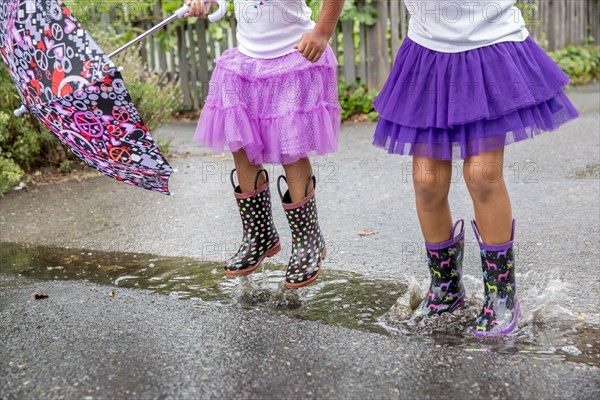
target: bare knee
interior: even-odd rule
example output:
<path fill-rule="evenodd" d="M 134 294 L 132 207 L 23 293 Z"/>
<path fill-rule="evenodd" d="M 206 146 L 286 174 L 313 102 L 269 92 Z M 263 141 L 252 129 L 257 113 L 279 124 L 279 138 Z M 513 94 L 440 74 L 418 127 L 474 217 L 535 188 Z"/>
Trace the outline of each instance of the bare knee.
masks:
<path fill-rule="evenodd" d="M 449 190 L 449 182 L 439 179 L 435 179 L 435 177 L 429 177 L 429 179 L 413 179 L 416 200 L 419 206 L 424 210 L 437 209 L 442 203 L 446 202 Z"/>
<path fill-rule="evenodd" d="M 465 164 L 465 168 L 463 170 L 463 174 L 467 187 L 472 198 L 475 202 L 484 203 L 488 202 L 499 194 L 504 192 L 506 190 L 501 168 L 502 167 L 493 163 L 475 163 L 471 165 Z"/>

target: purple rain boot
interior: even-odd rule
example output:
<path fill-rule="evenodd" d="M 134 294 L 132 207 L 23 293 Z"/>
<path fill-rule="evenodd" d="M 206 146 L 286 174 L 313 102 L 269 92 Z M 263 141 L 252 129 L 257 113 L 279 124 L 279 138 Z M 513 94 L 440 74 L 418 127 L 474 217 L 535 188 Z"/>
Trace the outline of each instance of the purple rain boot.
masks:
<path fill-rule="evenodd" d="M 224 271 L 227 276 L 240 276 L 249 274 L 256 270 L 264 259 L 276 255 L 281 249 L 279 237 L 273 222 L 268 172 L 262 168 L 257 174 L 254 184 L 254 191 L 242 194 L 240 186 L 236 186 L 234 180 L 235 168 L 230 177 L 243 225 L 243 235 L 242 242 L 236 254 L 225 263 Z M 261 173 L 265 174 L 266 182 L 258 188 L 257 184 Z"/>
<path fill-rule="evenodd" d="M 291 255 L 286 274 L 285 287 L 293 289 L 309 285 L 317 279 L 321 271 L 321 265 L 326 255 L 325 241 L 319 228 L 315 196 L 316 178 L 312 174 L 307 181 L 305 189 L 305 198 L 292 204 L 289 190 L 282 194 L 280 184 L 282 179 L 287 181 L 283 175 L 278 178 L 278 190 L 282 200 L 283 206 L 292 233 L 292 244 Z M 308 194 L 308 190 L 311 180 L 313 184 L 313 190 Z"/>
<path fill-rule="evenodd" d="M 431 277 L 430 282 L 430 287 L 428 291 L 427 296 L 420 304 L 413 314 L 416 319 L 437 317 L 443 313 L 448 312 L 452 312 L 459 308 L 464 304 L 465 292 L 462 280 L 462 265 L 464 249 L 464 220 L 459 220 L 454 225 L 451 231 L 451 238 L 445 242 L 434 244 L 426 242 L 428 265 Z M 460 232 L 456 235 L 454 234 L 459 223 L 461 224 Z"/>
<path fill-rule="evenodd" d="M 498 245 L 489 245 L 482 242 L 475 221 L 472 219 L 472 226 L 480 247 L 483 273 L 484 289 L 483 309 L 475 321 L 476 325 L 473 329 L 473 333 L 479 337 L 505 335 L 511 333 L 517 328 L 520 315 L 520 306 L 516 295 L 513 245 L 516 221 L 514 218 L 512 224 L 511 241 Z"/>

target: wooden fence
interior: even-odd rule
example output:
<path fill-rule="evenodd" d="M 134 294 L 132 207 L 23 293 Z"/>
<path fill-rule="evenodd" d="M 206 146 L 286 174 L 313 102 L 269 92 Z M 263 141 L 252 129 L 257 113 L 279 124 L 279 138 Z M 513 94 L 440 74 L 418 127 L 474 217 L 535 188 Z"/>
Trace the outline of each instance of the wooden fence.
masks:
<path fill-rule="evenodd" d="M 362 81 L 373 89 L 381 88 L 390 70 L 395 55 L 408 29 L 408 13 L 401 0 L 379 0 L 371 4 L 378 10 L 378 21 L 370 26 L 351 20 L 342 21 L 338 26 L 337 33 L 332 39 L 331 44 L 340 62 L 338 74 L 347 82 Z M 150 70 L 163 73 L 181 85 L 184 105 L 190 109 L 200 109 L 208 89 L 208 83 L 215 59 L 226 49 L 236 45 L 235 30 L 235 18 L 230 14 L 224 36 L 221 40 L 215 40 L 208 32 L 206 21 L 200 20 L 193 23 L 177 23 L 167 27 L 168 34 L 177 36 L 177 45 L 165 51 L 159 47 L 158 40 L 150 39 L 141 48 L 142 58 Z M 519 0 L 532 35 L 538 42 L 549 50 L 572 44 L 585 44 L 591 36 L 598 42 L 600 38 L 600 17 L 597 0 Z M 151 16 L 139 27 L 148 28 L 165 16 L 158 1 Z"/>

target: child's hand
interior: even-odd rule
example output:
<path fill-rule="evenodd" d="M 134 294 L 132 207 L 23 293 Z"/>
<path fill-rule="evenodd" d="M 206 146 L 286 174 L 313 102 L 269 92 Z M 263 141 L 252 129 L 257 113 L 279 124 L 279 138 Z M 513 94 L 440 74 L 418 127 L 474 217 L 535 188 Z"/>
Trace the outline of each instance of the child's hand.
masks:
<path fill-rule="evenodd" d="M 194 17 L 204 17 L 209 14 L 210 7 L 216 3 L 213 1 L 207 0 L 206 2 L 199 0 L 186 0 L 185 3 L 186 5 L 190 6 L 190 11 L 185 14 L 183 18 Z"/>
<path fill-rule="evenodd" d="M 322 55 L 326 49 L 328 44 L 329 36 L 323 33 L 319 32 L 315 29 L 315 30 L 303 34 L 298 42 L 295 46 L 306 59 L 313 63 L 319 60 Z"/>

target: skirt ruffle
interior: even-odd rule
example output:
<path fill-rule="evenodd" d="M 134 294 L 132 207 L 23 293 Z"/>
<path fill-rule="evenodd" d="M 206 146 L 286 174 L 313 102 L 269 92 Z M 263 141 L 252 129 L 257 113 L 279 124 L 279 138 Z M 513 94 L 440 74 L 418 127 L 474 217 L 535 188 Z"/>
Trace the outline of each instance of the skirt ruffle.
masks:
<path fill-rule="evenodd" d="M 314 154 L 323 155 L 337 150 L 340 122 L 340 107 L 337 100 L 336 58 L 329 47 L 317 63 L 310 63 L 297 51 L 276 59 L 256 59 L 244 55 L 236 49 L 228 49 L 218 60 L 212 76 L 209 92 L 193 139 L 218 152 L 222 152 L 227 148 L 233 152 L 244 149 L 252 163 L 289 164 Z"/>
<path fill-rule="evenodd" d="M 570 80 L 530 37 L 523 42 L 505 42 L 460 53 L 443 53 L 430 50 L 419 45 L 407 38 L 400 49 L 392 72 L 382 91 L 373 104 L 380 115 L 380 120 L 375 132 L 373 144 L 387 149 L 389 153 L 414 155 L 437 159 L 451 160 L 454 155 L 465 158 L 496 149 L 511 143 L 530 138 L 544 131 L 553 130 L 578 116 L 578 112 L 562 91 Z"/>

